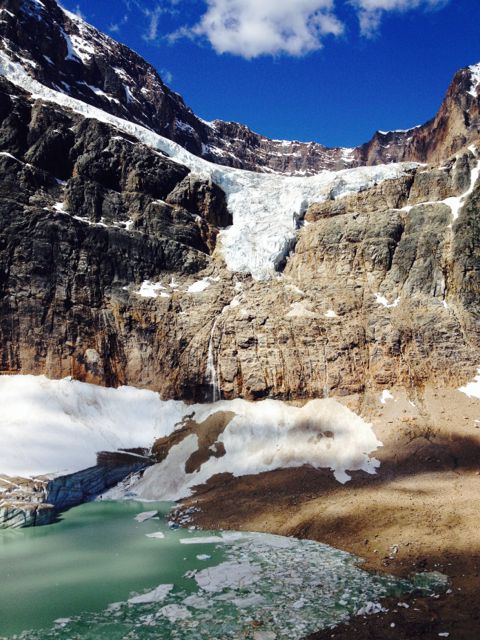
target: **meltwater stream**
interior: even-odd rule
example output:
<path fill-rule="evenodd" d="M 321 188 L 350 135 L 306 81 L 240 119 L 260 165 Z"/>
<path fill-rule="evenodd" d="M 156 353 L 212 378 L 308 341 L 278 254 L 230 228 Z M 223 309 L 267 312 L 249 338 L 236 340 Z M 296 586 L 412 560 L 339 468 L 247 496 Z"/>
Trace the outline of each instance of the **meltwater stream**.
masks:
<path fill-rule="evenodd" d="M 171 504 L 103 501 L 86 504 L 65 513 L 60 522 L 46 527 L 0 532 L 0 638 L 84 640 L 203 639 L 213 640 L 236 639 L 267 640 L 300 639 L 320 628 L 338 624 L 366 605 L 388 595 L 399 596 L 413 589 L 414 583 L 392 577 L 369 574 L 355 566 L 355 557 L 322 544 L 263 534 L 194 531 L 169 527 L 166 517 Z M 434 576 L 421 580 L 427 593 L 439 585 L 438 580 Z"/>

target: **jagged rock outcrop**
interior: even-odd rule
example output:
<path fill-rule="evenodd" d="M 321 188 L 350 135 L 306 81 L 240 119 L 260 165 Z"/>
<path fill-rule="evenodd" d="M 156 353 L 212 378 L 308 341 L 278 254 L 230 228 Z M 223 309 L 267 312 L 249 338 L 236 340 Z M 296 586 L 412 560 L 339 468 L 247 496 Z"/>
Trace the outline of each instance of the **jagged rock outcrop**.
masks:
<path fill-rule="evenodd" d="M 123 348 L 117 341 L 114 317 L 106 311 L 105 303 L 114 288 L 121 298 L 111 299 L 116 314 L 126 295 L 121 286 L 145 281 L 165 271 L 171 274 L 194 273 L 208 266 L 208 256 L 215 246 L 218 224 L 229 224 L 223 192 L 210 182 L 190 176 L 187 169 L 145 146 L 130 140 L 108 126 L 29 99 L 2 78 L 0 82 L 0 165 L 2 176 L 0 187 L 0 302 L 1 366 L 3 370 L 22 371 L 27 358 L 36 370 L 35 362 L 56 360 L 54 368 L 61 376 L 70 365 L 72 374 L 78 375 L 77 368 L 95 371 L 94 378 L 114 383 L 119 377 L 116 364 Z M 84 354 L 79 360 L 74 354 L 80 326 L 93 336 L 98 335 L 113 359 L 92 366 Z M 165 202 L 171 193 L 171 204 Z"/>
<path fill-rule="evenodd" d="M 390 162 L 408 161 L 435 162 L 445 159 L 479 136 L 480 129 L 479 96 L 472 84 L 473 74 L 470 68 L 461 69 L 455 76 L 437 115 L 424 125 L 407 131 L 376 132 L 370 141 L 354 149 L 328 148 L 320 143 L 273 140 L 252 131 L 244 125 L 220 120 L 206 122 L 194 114 L 185 104 L 182 98 L 164 84 L 155 69 L 129 48 L 101 33 L 75 15 L 62 9 L 55 0 L 3 0 L 0 27 L 0 50 L 6 53 L 8 58 L 21 64 L 31 76 L 43 84 L 120 117 L 143 125 L 177 142 L 193 153 L 216 163 L 256 171 L 272 171 L 294 175 L 312 175 L 324 169 L 333 170 Z"/>
<path fill-rule="evenodd" d="M 480 97 L 476 84 L 472 85 L 473 73 L 470 67 L 458 71 L 455 75 L 439 110 L 433 119 L 422 125 L 406 131 L 376 132 L 371 141 L 358 148 L 356 152 L 361 164 L 376 164 L 386 162 L 396 162 L 405 160 L 434 163 L 441 162 L 467 145 L 477 140 L 480 134 Z"/>

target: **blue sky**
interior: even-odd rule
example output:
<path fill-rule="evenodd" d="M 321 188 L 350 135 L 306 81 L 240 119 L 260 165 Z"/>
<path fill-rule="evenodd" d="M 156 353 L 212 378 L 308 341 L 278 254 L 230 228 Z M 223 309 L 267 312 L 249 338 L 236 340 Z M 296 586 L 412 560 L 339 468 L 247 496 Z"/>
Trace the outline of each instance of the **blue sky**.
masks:
<path fill-rule="evenodd" d="M 480 0 L 68 0 L 62 0 L 67 9 L 80 12 L 86 20 L 138 52 L 158 69 L 166 83 L 182 95 L 195 112 L 203 118 L 239 121 L 272 138 L 317 141 L 330 146 L 353 146 L 368 140 L 375 130 L 403 129 L 422 123 L 434 115 L 456 69 L 480 61 Z"/>

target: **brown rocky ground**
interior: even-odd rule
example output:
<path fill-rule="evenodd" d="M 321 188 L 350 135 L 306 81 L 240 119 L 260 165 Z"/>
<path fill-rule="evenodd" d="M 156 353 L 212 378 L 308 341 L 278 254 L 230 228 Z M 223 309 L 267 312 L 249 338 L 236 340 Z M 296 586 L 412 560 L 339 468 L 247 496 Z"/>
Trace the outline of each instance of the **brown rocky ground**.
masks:
<path fill-rule="evenodd" d="M 321 541 L 351 552 L 364 559 L 368 569 L 404 575 L 424 570 L 444 572 L 451 580 L 451 592 L 438 598 L 410 599 L 408 609 L 393 602 L 387 603 L 388 613 L 353 620 L 351 624 L 315 634 L 311 639 L 390 639 L 439 638 L 445 632 L 454 640 L 477 640 L 480 636 L 480 593 L 479 589 L 480 539 L 478 522 L 480 479 L 480 402 L 456 391 L 427 388 L 410 397 L 403 391 L 393 391 L 394 399 L 381 404 L 378 396 L 345 398 L 344 402 L 373 422 L 376 433 L 385 445 L 377 455 L 382 464 L 376 476 L 368 476 L 360 472 L 354 474 L 351 482 L 343 486 L 337 483 L 330 472 L 307 467 L 291 470 L 280 470 L 253 477 L 234 478 L 225 476 L 215 478 L 184 503 L 200 506 L 202 510 L 194 515 L 194 522 L 204 527 L 266 531 Z"/>

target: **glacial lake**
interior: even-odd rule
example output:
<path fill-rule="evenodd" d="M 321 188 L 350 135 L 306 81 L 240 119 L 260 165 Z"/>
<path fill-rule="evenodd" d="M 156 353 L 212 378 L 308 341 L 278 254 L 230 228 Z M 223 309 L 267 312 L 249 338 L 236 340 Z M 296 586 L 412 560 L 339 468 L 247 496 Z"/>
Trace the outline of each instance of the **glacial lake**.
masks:
<path fill-rule="evenodd" d="M 265 534 L 201 531 L 170 527 L 166 517 L 172 504 L 97 501 L 67 511 L 59 522 L 45 527 L 0 531 L 0 638 L 31 640 L 122 640 L 166 639 L 199 640 L 249 639 L 254 640 L 299 640 L 313 631 L 340 623 L 386 595 L 402 596 L 420 585 L 427 594 L 443 587 L 443 577 L 425 574 L 412 582 L 388 576 L 367 573 L 356 566 L 356 557 L 325 545 Z"/>

